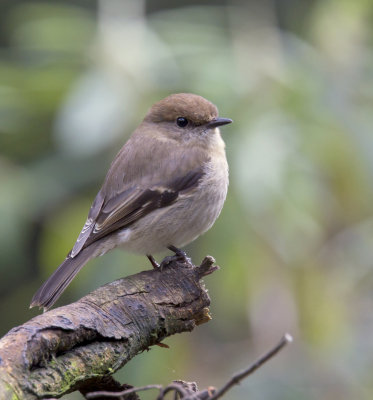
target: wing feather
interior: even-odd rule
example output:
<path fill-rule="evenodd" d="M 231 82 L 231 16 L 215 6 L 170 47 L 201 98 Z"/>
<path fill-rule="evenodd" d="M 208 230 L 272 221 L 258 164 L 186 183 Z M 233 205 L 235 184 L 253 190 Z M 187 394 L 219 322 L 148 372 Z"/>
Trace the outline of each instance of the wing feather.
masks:
<path fill-rule="evenodd" d="M 160 188 L 156 186 L 150 189 L 144 189 L 134 188 L 128 197 L 123 197 L 121 192 L 116 197 L 111 199 L 111 203 L 109 207 L 104 206 L 98 216 L 95 224 L 90 226 L 89 230 L 89 234 L 85 241 L 83 248 L 89 245 L 99 239 L 115 231 L 128 227 L 144 216 L 153 211 L 160 208 L 166 207 L 174 203 L 181 194 L 185 194 L 197 186 L 204 173 L 202 169 L 198 168 L 183 177 L 179 177 L 165 185 L 164 183 Z"/>

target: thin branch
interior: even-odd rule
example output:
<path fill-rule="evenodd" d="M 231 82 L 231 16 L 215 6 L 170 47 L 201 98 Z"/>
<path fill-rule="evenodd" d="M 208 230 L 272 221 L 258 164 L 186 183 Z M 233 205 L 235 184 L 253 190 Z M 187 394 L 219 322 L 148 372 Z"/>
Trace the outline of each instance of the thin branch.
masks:
<path fill-rule="evenodd" d="M 184 382 L 184 386 L 181 381 L 175 381 L 163 389 L 161 385 L 151 385 L 129 389 L 119 392 L 113 392 L 103 391 L 93 392 L 86 395 L 86 399 L 91 399 L 105 396 L 110 397 L 121 397 L 125 395 L 139 391 L 152 389 L 154 388 L 160 390 L 160 393 L 156 400 L 163 400 L 167 393 L 174 391 L 175 395 L 174 399 L 179 397 L 184 400 L 215 400 L 222 397 L 235 385 L 239 384 L 244 379 L 253 373 L 265 363 L 273 357 L 289 343 L 293 341 L 291 334 L 285 334 L 277 345 L 267 352 L 250 366 L 244 370 L 237 373 L 233 376 L 230 379 L 220 390 L 216 391 L 212 388 L 202 391 L 198 391 L 197 386 L 192 382 L 193 388 L 189 387 L 184 387 L 186 385 L 191 385 L 191 383 Z"/>
<path fill-rule="evenodd" d="M 278 344 L 273 348 L 261 357 L 248 368 L 235 374 L 226 384 L 213 395 L 209 400 L 215 400 L 221 398 L 229 390 L 235 385 L 240 383 L 241 381 L 254 372 L 270 359 L 273 357 L 282 349 L 289 343 L 293 341 L 293 337 L 288 333 L 283 336 Z"/>
<path fill-rule="evenodd" d="M 181 384 L 175 383 L 169 384 L 166 388 L 162 389 L 158 397 L 157 396 L 157 400 L 163 400 L 166 394 L 172 391 L 174 391 L 176 396 L 176 394 L 180 395 L 181 400 L 182 399 L 187 398 L 187 397 L 189 393 L 185 390 Z"/>
<path fill-rule="evenodd" d="M 136 387 L 118 392 L 108 391 L 100 391 L 92 392 L 88 393 L 85 395 L 86 399 L 93 399 L 103 397 L 111 397 L 115 398 L 125 396 L 136 392 L 149 390 L 154 389 L 162 390 L 162 385 L 158 385 L 154 384 L 152 385 L 148 385 L 140 387 Z"/>

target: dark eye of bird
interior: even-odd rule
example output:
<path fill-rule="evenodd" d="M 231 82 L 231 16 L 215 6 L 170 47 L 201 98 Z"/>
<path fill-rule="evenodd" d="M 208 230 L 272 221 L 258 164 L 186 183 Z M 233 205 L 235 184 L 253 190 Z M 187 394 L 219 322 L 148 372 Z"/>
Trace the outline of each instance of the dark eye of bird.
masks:
<path fill-rule="evenodd" d="M 186 118 L 182 117 L 178 117 L 176 121 L 176 122 L 179 127 L 184 127 L 188 124 L 188 120 Z"/>

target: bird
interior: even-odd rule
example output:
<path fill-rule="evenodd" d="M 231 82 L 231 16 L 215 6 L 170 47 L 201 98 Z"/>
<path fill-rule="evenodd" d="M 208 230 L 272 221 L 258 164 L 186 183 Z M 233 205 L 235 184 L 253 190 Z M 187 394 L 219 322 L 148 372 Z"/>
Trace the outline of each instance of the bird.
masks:
<path fill-rule="evenodd" d="M 186 259 L 186 254 L 180 248 L 191 242 L 210 228 L 221 212 L 228 191 L 228 166 L 225 150 L 225 144 L 221 136 L 219 127 L 234 122 L 230 119 L 219 117 L 217 106 L 199 95 L 188 93 L 177 93 L 160 100 L 151 107 L 140 124 L 134 131 L 112 162 L 102 186 L 93 202 L 86 221 L 72 249 L 61 264 L 36 292 L 31 301 L 30 307 L 39 306 L 46 311 L 53 305 L 83 266 L 91 259 L 100 256 L 117 247 L 147 256 L 154 268 L 162 269 L 163 263 L 159 266 L 152 254 L 169 249 L 180 259 Z"/>

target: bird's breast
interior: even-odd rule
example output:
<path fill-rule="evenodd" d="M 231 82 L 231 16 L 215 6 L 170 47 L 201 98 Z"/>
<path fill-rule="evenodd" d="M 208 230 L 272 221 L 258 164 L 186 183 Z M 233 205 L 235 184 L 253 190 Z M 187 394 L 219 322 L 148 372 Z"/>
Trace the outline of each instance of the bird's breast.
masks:
<path fill-rule="evenodd" d="M 121 246 L 129 250 L 145 254 L 152 254 L 164 250 L 170 245 L 181 247 L 191 242 L 210 228 L 220 214 L 227 194 L 228 182 L 228 167 L 224 151 L 212 154 L 210 158 L 203 166 L 203 174 L 196 188 L 180 193 L 179 197 L 172 203 L 166 207 L 155 210 L 142 218 L 129 229 L 130 233 L 122 232 L 127 236 L 121 236 L 119 241 Z"/>

